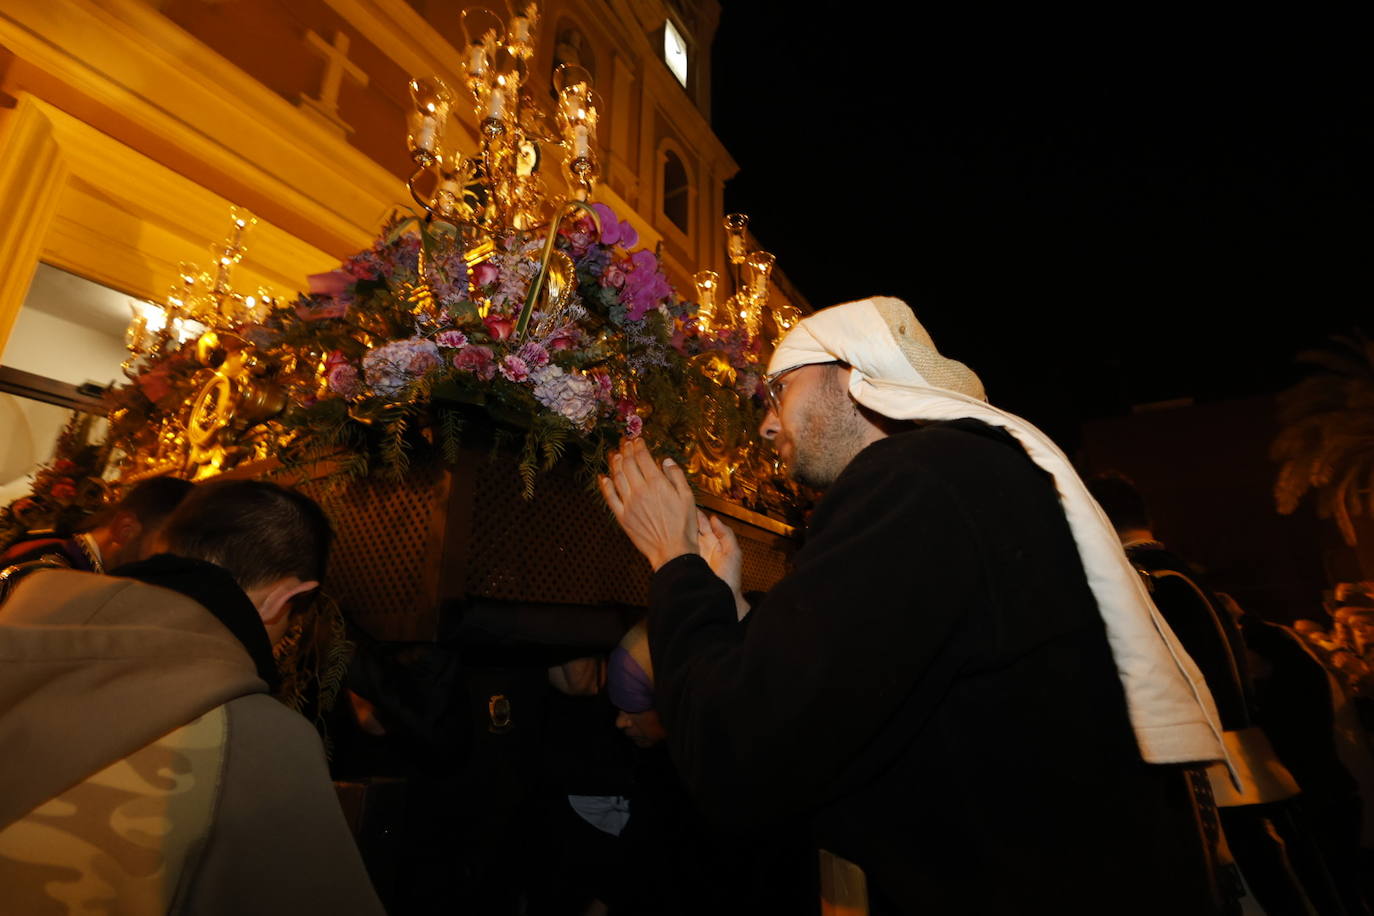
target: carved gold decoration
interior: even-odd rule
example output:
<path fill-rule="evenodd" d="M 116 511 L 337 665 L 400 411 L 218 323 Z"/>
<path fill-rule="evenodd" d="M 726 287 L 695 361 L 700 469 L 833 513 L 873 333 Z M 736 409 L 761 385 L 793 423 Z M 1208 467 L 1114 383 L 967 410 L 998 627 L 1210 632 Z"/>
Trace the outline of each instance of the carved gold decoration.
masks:
<path fill-rule="evenodd" d="M 243 349 L 227 356 L 196 396 L 186 426 L 186 438 L 189 444 L 185 468 L 192 479 L 200 479 L 217 474 L 242 447 L 241 440 L 248 429 L 280 413 L 287 405 L 287 396 L 280 387 L 253 377 L 258 362 Z"/>

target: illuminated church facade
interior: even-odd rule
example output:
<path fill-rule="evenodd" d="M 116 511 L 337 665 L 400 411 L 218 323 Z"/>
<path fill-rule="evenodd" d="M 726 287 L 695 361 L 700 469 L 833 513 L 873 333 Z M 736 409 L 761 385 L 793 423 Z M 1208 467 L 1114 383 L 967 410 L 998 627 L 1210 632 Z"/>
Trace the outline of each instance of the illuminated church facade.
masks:
<path fill-rule="evenodd" d="M 18 431 L 0 463 L 0 484 L 21 485 L 32 463 L 45 459 L 59 419 L 44 416 L 31 398 L 63 406 L 94 405 L 99 387 L 118 381 L 124 333 L 135 300 L 159 302 L 176 281 L 183 261 L 206 266 L 210 246 L 224 237 L 231 205 L 257 215 L 234 286 L 289 297 L 306 288 L 306 278 L 367 247 L 397 208 L 416 209 L 404 182 L 413 169 L 406 145 L 410 77 L 433 75 L 462 86 L 460 4 L 429 0 L 63 0 L 19 0 L 0 11 L 0 252 L 6 266 L 0 284 L 0 423 Z M 527 85 L 544 93 L 559 63 L 576 63 L 591 73 L 603 107 L 595 144 L 601 175 L 593 196 L 633 223 L 644 247 L 657 250 L 670 281 L 689 298 L 695 270 L 725 268 L 724 184 L 739 168 L 710 127 L 710 49 L 721 11 L 715 0 L 556 0 L 543 4 Z M 468 106 L 456 105 L 449 140 L 474 151 L 479 143 L 476 118 Z"/>

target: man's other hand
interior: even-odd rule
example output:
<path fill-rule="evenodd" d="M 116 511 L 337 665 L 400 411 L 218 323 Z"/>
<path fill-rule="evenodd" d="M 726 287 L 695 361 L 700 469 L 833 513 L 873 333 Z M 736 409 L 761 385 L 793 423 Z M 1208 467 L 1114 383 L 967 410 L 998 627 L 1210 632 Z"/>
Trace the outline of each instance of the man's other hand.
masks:
<path fill-rule="evenodd" d="M 664 459 L 660 466 L 641 439 L 635 439 L 624 443 L 609 456 L 609 475 L 599 478 L 601 491 L 613 513 L 632 542 L 646 557 L 654 570 L 681 554 L 699 553 L 697 513 L 693 492 L 681 468 L 671 459 Z"/>
<path fill-rule="evenodd" d="M 742 594 L 742 576 L 743 554 L 733 530 L 717 516 L 708 516 L 698 509 L 697 516 L 697 529 L 701 554 L 710 566 L 713 572 L 729 586 L 735 598 L 737 617 L 742 620 L 750 609 Z"/>

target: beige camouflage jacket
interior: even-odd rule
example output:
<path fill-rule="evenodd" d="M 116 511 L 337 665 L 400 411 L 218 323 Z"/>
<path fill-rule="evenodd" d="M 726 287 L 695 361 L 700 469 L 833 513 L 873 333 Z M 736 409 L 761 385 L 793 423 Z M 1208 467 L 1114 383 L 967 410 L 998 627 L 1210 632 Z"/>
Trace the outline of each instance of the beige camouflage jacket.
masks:
<path fill-rule="evenodd" d="M 242 645 L 209 612 L 183 595 L 143 583 L 56 569 L 29 575 L 0 610 L 0 849 L 0 909 L 7 913 L 176 913 L 217 914 L 382 913 L 334 794 L 318 737 L 309 723 L 271 698 Z"/>

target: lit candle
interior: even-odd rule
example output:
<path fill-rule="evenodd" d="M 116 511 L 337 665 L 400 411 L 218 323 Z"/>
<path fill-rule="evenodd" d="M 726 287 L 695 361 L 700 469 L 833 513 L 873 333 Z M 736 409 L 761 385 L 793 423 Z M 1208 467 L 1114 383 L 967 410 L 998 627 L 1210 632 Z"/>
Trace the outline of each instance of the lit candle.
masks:
<path fill-rule="evenodd" d="M 498 88 L 494 88 L 491 93 L 486 117 L 498 120 L 504 118 L 505 90 Z"/>
<path fill-rule="evenodd" d="M 512 39 L 518 43 L 523 43 L 528 41 L 529 35 L 529 20 L 523 16 L 512 17 L 511 24 Z"/>
<path fill-rule="evenodd" d="M 588 157 L 590 151 L 589 146 L 588 129 L 585 125 L 579 124 L 574 128 L 574 156 L 578 158 L 583 158 Z"/>
<path fill-rule="evenodd" d="M 480 43 L 475 43 L 471 48 L 468 65 L 470 74 L 476 76 L 480 76 L 486 73 L 486 56 L 484 46 Z"/>
<path fill-rule="evenodd" d="M 437 129 L 437 118 L 432 115 L 425 115 L 422 119 L 414 141 L 417 149 L 432 153 L 434 149 Z"/>

